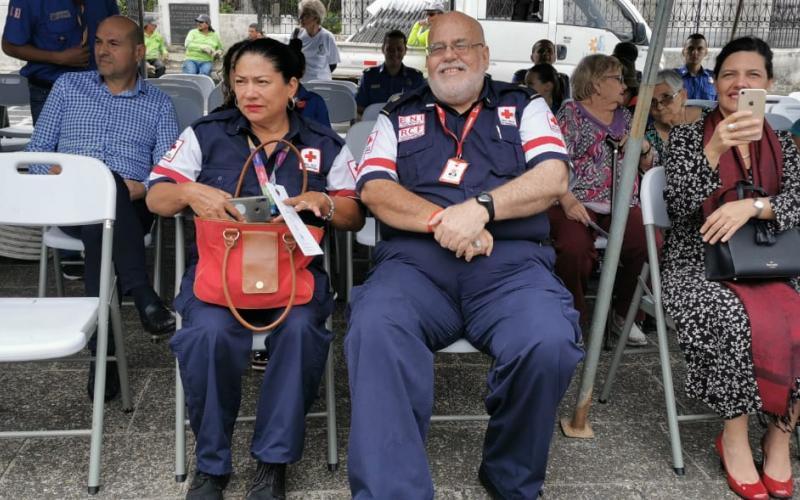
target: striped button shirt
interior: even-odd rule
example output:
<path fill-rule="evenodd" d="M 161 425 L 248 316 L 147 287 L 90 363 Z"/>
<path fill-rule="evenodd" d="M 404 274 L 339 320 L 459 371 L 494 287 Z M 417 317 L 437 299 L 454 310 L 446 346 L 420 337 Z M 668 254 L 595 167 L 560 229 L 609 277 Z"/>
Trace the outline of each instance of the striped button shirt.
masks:
<path fill-rule="evenodd" d="M 138 78 L 135 89 L 114 95 L 109 90 L 95 70 L 65 74 L 58 78 L 45 104 L 27 149 L 33 152 L 56 152 L 89 156 L 102 161 L 123 178 L 142 182 L 146 181 L 153 166 L 170 148 L 178 135 L 177 118 L 169 96 Z M 44 166 L 32 166 L 31 173 L 47 173 Z"/>

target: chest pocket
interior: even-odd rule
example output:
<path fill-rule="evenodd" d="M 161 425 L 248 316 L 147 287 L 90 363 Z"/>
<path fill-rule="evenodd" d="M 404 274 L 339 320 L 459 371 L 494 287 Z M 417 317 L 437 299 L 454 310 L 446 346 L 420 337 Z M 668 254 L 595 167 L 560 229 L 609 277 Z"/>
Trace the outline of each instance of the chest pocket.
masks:
<path fill-rule="evenodd" d="M 61 50 L 78 44 L 81 40 L 83 31 L 78 24 L 74 13 L 67 9 L 62 9 L 45 12 L 41 20 L 39 27 L 42 33 L 46 33 L 46 37 L 53 48 Z"/>
<path fill-rule="evenodd" d="M 397 173 L 401 184 L 405 187 L 412 188 L 421 183 L 429 182 L 432 175 L 435 181 L 439 175 L 443 163 L 437 165 L 438 154 L 432 147 L 433 140 L 430 130 L 431 125 L 430 120 L 426 120 L 425 134 L 419 137 L 401 141 L 398 137 L 397 156 Z"/>
<path fill-rule="evenodd" d="M 496 176 L 504 178 L 509 177 L 516 177 L 524 173 L 526 164 L 519 131 L 516 127 L 501 125 L 497 125 L 495 132 L 492 136 L 491 147 L 490 151 L 495 151 L 489 154 L 492 160 L 492 171 Z M 497 134 L 497 129 L 499 129 L 499 137 Z"/>

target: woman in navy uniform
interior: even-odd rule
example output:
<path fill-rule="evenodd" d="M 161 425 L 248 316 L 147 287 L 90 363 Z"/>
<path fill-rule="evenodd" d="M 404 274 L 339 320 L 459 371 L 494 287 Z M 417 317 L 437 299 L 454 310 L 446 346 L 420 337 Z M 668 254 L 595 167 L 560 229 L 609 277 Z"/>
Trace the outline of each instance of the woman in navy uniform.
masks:
<path fill-rule="evenodd" d="M 355 197 L 354 174 L 355 161 L 336 133 L 304 118 L 294 111 L 293 100 L 301 73 L 300 60 L 288 46 L 270 39 L 259 39 L 242 45 L 233 57 L 231 79 L 236 106 L 203 117 L 183 132 L 173 148 L 154 169 L 147 201 L 151 211 L 167 217 L 189 207 L 198 215 L 216 218 L 242 218 L 230 202 L 240 171 L 252 147 L 278 138 L 290 141 L 299 149 L 308 173 L 308 191 L 301 195 L 302 174 L 294 153 L 275 152 L 276 144 L 267 148 L 268 157 L 261 156 L 270 181 L 284 186 L 291 197 L 286 202 L 296 209 L 307 224 L 322 226 L 329 222 L 336 229 L 357 230 L 363 223 L 363 214 Z M 169 345 L 179 362 L 192 428 L 196 436 L 197 471 L 186 498 L 221 498 L 231 472 L 231 440 L 241 397 L 241 376 L 249 364 L 252 334 L 238 323 L 227 308 L 201 302 L 192 292 L 196 259 L 190 260 L 175 306 L 183 319 L 183 328 L 176 333 Z M 295 307 L 267 341 L 270 360 L 261 386 L 251 453 L 259 462 L 256 478 L 248 493 L 248 499 L 285 498 L 285 464 L 298 461 L 302 454 L 305 416 L 317 393 L 332 335 L 323 325 L 334 307 L 327 278 L 319 257 L 309 267 L 315 278 L 315 293 L 310 303 Z M 245 176 L 241 197 L 262 194 L 257 174 L 251 169 Z M 271 322 L 283 309 L 254 311 L 252 320 Z"/>

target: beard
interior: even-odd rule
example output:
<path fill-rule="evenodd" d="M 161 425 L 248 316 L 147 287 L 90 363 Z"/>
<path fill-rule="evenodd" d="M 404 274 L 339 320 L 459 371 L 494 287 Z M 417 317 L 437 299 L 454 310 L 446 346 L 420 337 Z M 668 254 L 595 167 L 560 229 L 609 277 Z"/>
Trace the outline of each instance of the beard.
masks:
<path fill-rule="evenodd" d="M 483 87 L 484 80 L 484 76 L 482 72 L 472 70 L 465 64 L 460 62 L 452 63 L 446 63 L 442 62 L 429 77 L 429 85 L 435 97 L 440 101 L 451 106 L 455 106 L 473 102 L 480 93 Z M 459 69 L 464 71 L 455 75 L 445 76 L 443 71 L 454 68 Z"/>

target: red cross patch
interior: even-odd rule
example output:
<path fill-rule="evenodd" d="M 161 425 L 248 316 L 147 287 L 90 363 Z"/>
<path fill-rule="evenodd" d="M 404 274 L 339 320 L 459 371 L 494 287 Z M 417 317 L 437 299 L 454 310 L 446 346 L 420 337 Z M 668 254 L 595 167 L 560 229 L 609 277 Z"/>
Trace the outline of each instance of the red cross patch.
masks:
<path fill-rule="evenodd" d="M 553 112 L 548 111 L 548 120 L 550 127 L 552 131 L 557 133 L 561 133 L 561 131 L 559 123 L 557 119 L 552 113 Z"/>
<path fill-rule="evenodd" d="M 365 156 L 371 153 L 376 140 L 378 134 L 378 130 L 373 130 L 368 137 L 365 147 L 361 156 Z"/>
<path fill-rule="evenodd" d="M 498 115 L 500 124 L 505 125 L 517 126 L 516 115 L 516 106 L 501 106 L 497 108 L 498 110 Z"/>
<path fill-rule="evenodd" d="M 318 173 L 320 172 L 321 158 L 321 150 L 314 148 L 303 148 L 301 151 L 301 157 L 307 171 L 309 172 Z"/>
<path fill-rule="evenodd" d="M 173 145 L 170 150 L 169 150 L 164 154 L 163 159 L 167 162 L 171 162 L 174 158 L 185 141 L 178 139 Z"/>

